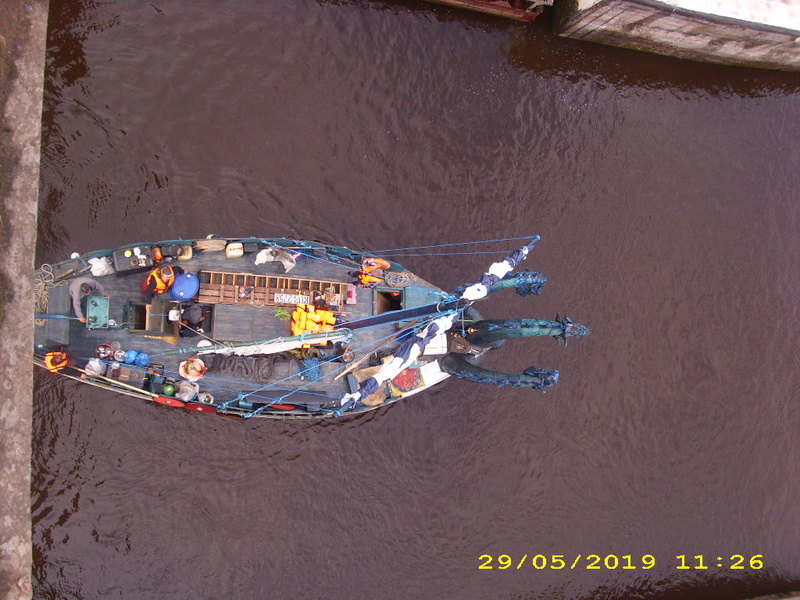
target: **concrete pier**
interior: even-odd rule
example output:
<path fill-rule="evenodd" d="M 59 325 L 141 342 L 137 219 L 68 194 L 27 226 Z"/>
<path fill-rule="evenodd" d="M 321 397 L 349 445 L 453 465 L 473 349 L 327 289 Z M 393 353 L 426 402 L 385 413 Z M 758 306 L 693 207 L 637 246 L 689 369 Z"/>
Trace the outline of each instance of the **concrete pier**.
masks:
<path fill-rule="evenodd" d="M 0 512 L 0 600 L 29 599 L 32 593 L 31 574 L 32 549 L 31 540 L 31 493 L 32 366 L 30 354 L 33 342 L 33 272 L 39 185 L 41 125 L 48 8 L 47 0 L 5 0 L 0 6 L 0 187 L 2 202 L 0 209 L 0 325 L 4 333 L 0 348 Z"/>
<path fill-rule="evenodd" d="M 800 7 L 792 0 L 776 0 L 760 2 L 741 0 L 561 0 L 555 4 L 554 30 L 561 36 L 651 52 L 696 61 L 793 71 L 800 70 Z"/>

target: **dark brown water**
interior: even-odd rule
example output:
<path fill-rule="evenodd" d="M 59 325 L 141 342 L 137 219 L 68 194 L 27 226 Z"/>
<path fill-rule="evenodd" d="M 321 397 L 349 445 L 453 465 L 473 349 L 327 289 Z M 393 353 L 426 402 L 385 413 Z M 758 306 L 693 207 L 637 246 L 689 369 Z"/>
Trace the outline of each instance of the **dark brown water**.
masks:
<path fill-rule="evenodd" d="M 147 239 L 223 235 L 294 236 L 378 249 L 539 234 L 543 239 L 525 265 L 550 276 L 542 298 L 523 300 L 508 292 L 480 307 L 486 317 L 551 317 L 563 311 L 592 328 L 592 335 L 561 349 L 547 339 L 508 345 L 494 362 L 515 373 L 532 364 L 562 370 L 561 383 L 546 394 L 450 381 L 429 393 L 365 416 L 321 424 L 228 421 L 169 409 L 37 376 L 33 505 L 37 599 L 335 598 L 516 599 L 733 599 L 800 588 L 800 424 L 798 367 L 800 76 L 700 65 L 556 39 L 546 19 L 528 27 L 409 1 L 292 1 L 94 2 L 51 2 L 39 260 Z M 400 258 L 419 274 L 447 288 L 473 280 L 495 255 Z M 702 554 L 707 569 L 678 569 L 681 554 L 694 567 Z M 763 568 L 750 568 L 756 555 L 763 555 Z"/>

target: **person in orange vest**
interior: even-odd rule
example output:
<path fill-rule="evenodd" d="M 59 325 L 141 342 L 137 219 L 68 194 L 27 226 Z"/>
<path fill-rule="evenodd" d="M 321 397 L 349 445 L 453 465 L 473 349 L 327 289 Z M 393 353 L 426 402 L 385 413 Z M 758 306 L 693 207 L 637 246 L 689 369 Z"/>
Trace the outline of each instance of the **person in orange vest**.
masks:
<path fill-rule="evenodd" d="M 389 262 L 383 259 L 374 257 L 367 257 L 362 260 L 361 270 L 358 274 L 359 283 L 366 287 L 373 287 L 383 280 L 383 269 L 387 269 L 391 266 Z"/>
<path fill-rule="evenodd" d="M 154 296 L 162 294 L 169 290 L 177 275 L 185 272 L 181 267 L 161 266 L 152 270 L 142 285 L 142 291 L 145 295 L 145 300 L 148 305 L 151 304 Z"/>
<path fill-rule="evenodd" d="M 69 360 L 68 355 L 62 351 L 51 351 L 46 354 L 44 359 L 46 368 L 52 373 L 56 373 L 62 371 L 67 367 Z"/>

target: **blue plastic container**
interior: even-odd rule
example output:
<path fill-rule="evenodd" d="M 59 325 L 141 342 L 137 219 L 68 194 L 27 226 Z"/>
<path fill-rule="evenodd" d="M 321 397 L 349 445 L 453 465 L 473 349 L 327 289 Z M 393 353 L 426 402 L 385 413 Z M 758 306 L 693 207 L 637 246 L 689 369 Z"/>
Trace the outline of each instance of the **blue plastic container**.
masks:
<path fill-rule="evenodd" d="M 169 289 L 169 293 L 172 300 L 179 301 L 187 301 L 192 299 L 198 294 L 200 285 L 199 280 L 195 274 L 189 272 L 178 274 Z"/>

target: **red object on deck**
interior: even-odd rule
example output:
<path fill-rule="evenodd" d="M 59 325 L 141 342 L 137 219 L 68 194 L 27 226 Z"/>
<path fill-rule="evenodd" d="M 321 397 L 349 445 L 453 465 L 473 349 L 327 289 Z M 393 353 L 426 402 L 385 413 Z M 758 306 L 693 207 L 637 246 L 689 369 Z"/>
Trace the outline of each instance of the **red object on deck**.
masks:
<path fill-rule="evenodd" d="M 185 404 L 184 408 L 188 411 L 200 413 L 209 414 L 216 413 L 217 411 L 216 407 L 208 404 L 197 402 L 190 402 Z"/>
<path fill-rule="evenodd" d="M 172 407 L 184 407 L 185 403 L 175 398 L 168 397 L 164 396 L 154 396 L 153 399 L 157 403 Z"/>

